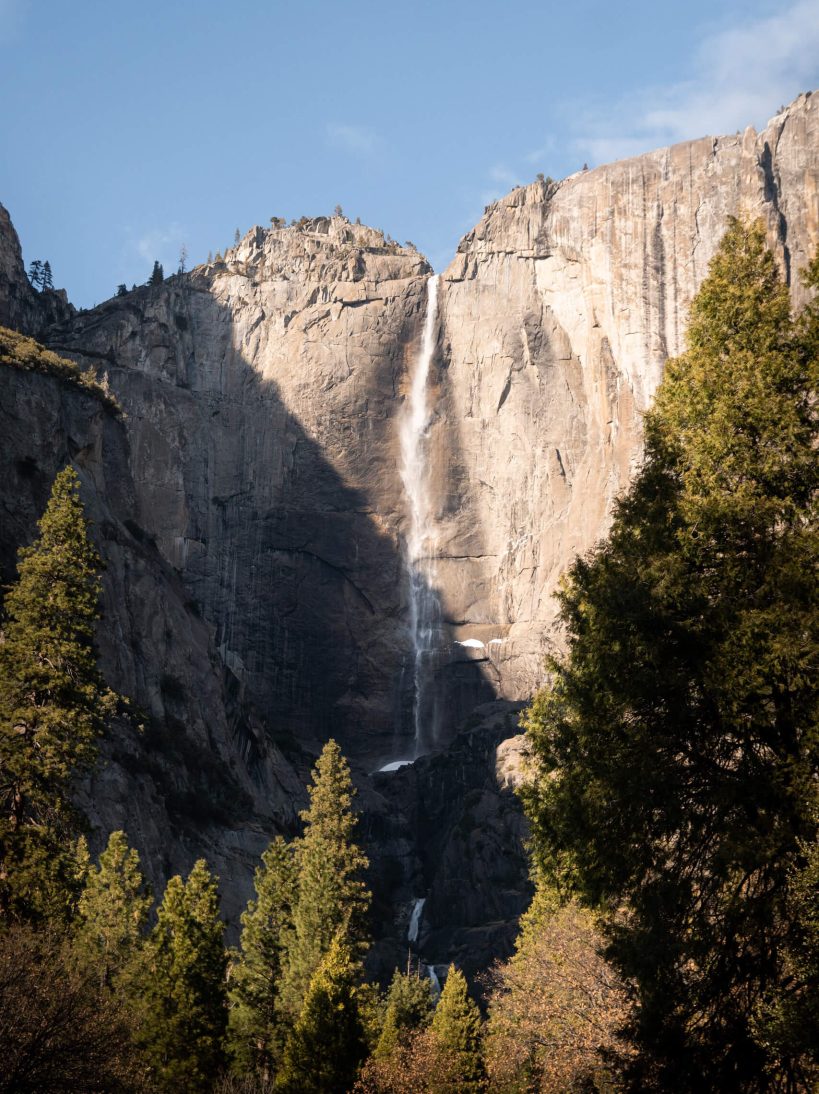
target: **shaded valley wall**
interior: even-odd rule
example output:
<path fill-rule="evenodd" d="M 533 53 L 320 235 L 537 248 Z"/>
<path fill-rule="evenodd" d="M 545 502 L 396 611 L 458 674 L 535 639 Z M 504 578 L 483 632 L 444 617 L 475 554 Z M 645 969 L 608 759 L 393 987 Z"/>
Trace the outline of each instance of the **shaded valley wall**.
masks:
<path fill-rule="evenodd" d="M 15 547 L 30 538 L 54 473 L 69 457 L 78 467 L 107 566 L 101 646 L 108 679 L 144 712 L 145 734 L 123 723 L 108 751 L 110 761 L 86 792 L 87 808 L 100 829 L 124 826 L 148 856 L 156 880 L 204 852 L 220 873 L 232 917 L 247 895 L 254 858 L 274 830 L 294 831 L 311 756 L 331 734 L 354 759 L 364 795 L 385 955 L 401 950 L 413 899 L 427 897 L 422 934 L 436 963 L 449 953 L 506 948 L 527 893 L 514 802 L 495 780 L 494 743 L 515 730 L 502 716 L 387 784 L 366 775 L 377 763 L 406 752 L 413 733 L 406 573 L 403 552 L 408 516 L 400 480 L 398 427 L 423 324 L 429 266 L 421 256 L 343 218 L 319 218 L 291 228 L 254 229 L 223 260 L 76 315 L 28 287 L 13 229 L 0 208 L 0 321 L 41 336 L 52 348 L 94 367 L 124 408 L 123 419 L 110 418 L 94 400 L 43 376 L 2 369 L 0 479 L 2 580 L 12 579 Z M 445 746 L 473 706 L 494 696 L 524 700 L 541 680 L 543 653 L 558 640 L 553 595 L 562 570 L 607 531 L 612 501 L 626 486 L 641 456 L 641 417 L 660 381 L 664 359 L 682 349 L 687 310 L 731 213 L 761 216 L 798 301 L 797 271 L 819 244 L 819 135 L 815 97 L 802 96 L 762 133 L 696 141 L 572 176 L 558 184 L 533 183 L 490 207 L 441 277 L 435 352 L 431 367 L 430 486 L 438 530 L 435 577 L 447 624 L 437 677 Z M 455 873 L 465 887 L 461 901 L 451 900 Z M 469 827 L 490 832 L 489 841 L 467 838 Z"/>

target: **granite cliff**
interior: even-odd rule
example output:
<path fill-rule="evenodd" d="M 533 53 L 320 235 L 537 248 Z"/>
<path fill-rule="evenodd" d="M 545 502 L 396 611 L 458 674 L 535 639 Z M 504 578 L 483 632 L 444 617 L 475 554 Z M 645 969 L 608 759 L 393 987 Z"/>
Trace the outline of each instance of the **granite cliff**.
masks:
<path fill-rule="evenodd" d="M 819 126 L 815 96 L 804 95 L 757 133 L 694 141 L 551 182 L 522 186 L 488 209 L 441 277 L 428 391 L 432 417 L 423 442 L 434 547 L 428 574 L 443 615 L 430 688 L 439 714 L 437 750 L 394 774 L 367 775 L 386 761 L 412 753 L 414 695 L 405 550 L 409 519 L 400 470 L 399 427 L 418 353 L 431 270 L 422 256 L 340 216 L 253 230 L 220 260 L 77 314 L 57 295 L 31 292 L 8 216 L 0 209 L 0 322 L 37 335 L 51 348 L 92 368 L 122 406 L 122 415 L 51 377 L 2 369 L 1 578 L 11 580 L 16 546 L 29 538 L 55 470 L 70 457 L 78 468 L 107 567 L 101 649 L 110 684 L 131 697 L 140 716 L 118 727 L 98 776 L 84 791 L 87 810 L 99 828 L 123 826 L 147 854 L 156 880 L 205 852 L 222 876 L 228 914 L 234 917 L 247 892 L 252 861 L 272 831 L 293 831 L 311 755 L 330 734 L 337 737 L 356 765 L 374 874 L 384 968 L 402 949 L 413 899 L 427 898 L 417 945 L 431 963 L 471 954 L 476 965 L 505 950 L 527 894 L 519 817 L 507 784 L 495 776 L 496 748 L 515 732 L 514 709 L 541 680 L 543 653 L 558 640 L 553 592 L 567 563 L 606 532 L 611 506 L 641 458 L 641 418 L 661 378 L 663 361 L 681 349 L 687 310 L 730 214 L 760 215 L 798 301 L 798 271 L 819 244 Z"/>

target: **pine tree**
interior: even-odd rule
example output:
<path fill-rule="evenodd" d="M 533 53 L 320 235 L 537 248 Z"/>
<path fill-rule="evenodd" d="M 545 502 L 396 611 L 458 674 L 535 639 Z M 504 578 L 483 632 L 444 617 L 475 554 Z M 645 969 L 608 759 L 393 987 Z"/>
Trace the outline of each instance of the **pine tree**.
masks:
<path fill-rule="evenodd" d="M 366 919 L 370 896 L 361 877 L 369 862 L 354 841 L 357 819 L 352 809 L 354 791 L 348 765 L 335 741 L 331 740 L 324 747 L 313 773 L 313 785 L 309 788 L 310 806 L 301 815 L 305 825 L 304 837 L 297 843 L 296 858 L 298 892 L 293 911 L 293 931 L 287 955 L 282 991 L 282 1007 L 293 1019 L 299 1012 L 307 984 L 336 935 L 342 931 L 347 942 L 359 953 L 366 940 Z"/>
<path fill-rule="evenodd" d="M 53 290 L 53 278 L 50 263 L 47 259 L 42 268 L 41 287 L 45 290 Z"/>
<path fill-rule="evenodd" d="M 807 1082 L 804 1058 L 774 1058 L 757 1031 L 760 1008 L 785 980 L 784 958 L 802 930 L 789 904 L 789 881 L 816 836 L 818 751 L 816 670 L 819 636 L 816 422 L 819 367 L 810 315 L 794 326 L 787 295 L 760 226 L 732 221 L 692 307 L 686 353 L 671 362 L 646 426 L 646 456 L 642 471 L 618 509 L 609 538 L 589 557 L 575 562 L 562 595 L 562 612 L 569 636 L 569 656 L 553 663 L 554 683 L 530 708 L 529 730 L 540 771 L 527 802 L 540 868 L 595 906 L 627 909 L 627 915 L 608 919 L 608 956 L 638 991 L 635 1037 L 642 1054 L 630 1080 L 639 1089 L 746 1090 L 768 1073 L 789 1090 Z"/>
<path fill-rule="evenodd" d="M 139 1033 L 139 1040 L 151 1064 L 153 1079 L 163 1090 L 208 1091 L 223 1060 L 223 1045 L 227 1016 L 225 988 L 226 956 L 222 941 L 223 925 L 220 919 L 216 879 L 211 876 L 204 860 L 198 860 L 185 883 L 178 875 L 170 879 L 158 912 L 157 923 L 146 945 L 143 960 L 135 974 L 135 989 L 141 991 L 142 1017 Z"/>
<path fill-rule="evenodd" d="M 116 295 L 118 297 L 125 297 L 128 293 L 127 285 L 125 283 L 121 283 L 117 286 Z"/>
<path fill-rule="evenodd" d="M 395 970 L 386 998 L 388 1017 L 392 1012 L 392 1020 L 400 1038 L 408 1032 L 425 1028 L 431 1020 L 435 1009 L 430 978 L 408 970 L 406 974 Z"/>
<path fill-rule="evenodd" d="M 188 251 L 186 244 L 184 242 L 180 247 L 178 267 L 178 274 L 181 275 L 185 273 L 187 267 Z"/>
<path fill-rule="evenodd" d="M 272 842 L 262 857 L 262 864 L 255 872 L 256 899 L 251 901 L 242 916 L 241 955 L 231 971 L 229 1033 L 230 1049 L 236 1069 L 241 1074 L 259 1073 L 266 1081 L 272 1075 L 281 1056 L 283 1034 L 282 1019 L 278 1004 L 284 957 L 292 932 L 292 907 L 295 895 L 294 848 L 279 837 Z"/>
<path fill-rule="evenodd" d="M 39 260 L 33 260 L 30 264 L 28 276 L 33 287 L 40 289 L 42 289 L 43 281 L 43 263 Z"/>
<path fill-rule="evenodd" d="M 238 246 L 241 240 L 241 234 L 239 228 L 237 227 L 234 234 L 234 246 Z"/>
<path fill-rule="evenodd" d="M 351 1089 L 366 1052 L 366 1041 L 357 1002 L 360 967 L 342 937 L 338 936 L 333 942 L 310 981 L 301 1011 L 285 1047 L 283 1066 L 277 1080 L 277 1087 L 291 1094 L 338 1094 Z"/>
<path fill-rule="evenodd" d="M 483 1089 L 485 1085 L 485 1074 L 482 1053 L 482 1025 L 480 1013 L 477 1006 L 469 996 L 465 978 L 461 971 L 450 965 L 445 984 L 432 1021 L 431 1031 L 436 1047 L 445 1063 L 441 1070 L 441 1084 L 436 1090 L 462 1094 Z"/>
<path fill-rule="evenodd" d="M 72 843 L 80 821 L 70 799 L 71 778 L 93 766 L 97 739 L 114 707 L 114 696 L 105 687 L 96 665 L 94 630 L 98 612 L 100 558 L 89 538 L 76 472 L 68 466 L 57 475 L 34 545 L 19 551 L 18 581 L 6 594 L 0 667 L 0 915 L 29 918 L 67 915 L 76 871 Z"/>
<path fill-rule="evenodd" d="M 106 848 L 100 855 L 98 866 L 87 869 L 84 887 L 78 903 L 75 946 L 87 965 L 95 970 L 103 985 L 110 988 L 117 982 L 133 960 L 141 944 L 152 901 L 142 874 L 137 851 L 129 848 L 125 834 L 120 830 L 110 835 Z"/>
<path fill-rule="evenodd" d="M 156 286 L 161 285 L 164 281 L 164 271 L 162 266 L 157 259 L 155 260 L 151 274 L 147 282 L 147 286 Z"/>

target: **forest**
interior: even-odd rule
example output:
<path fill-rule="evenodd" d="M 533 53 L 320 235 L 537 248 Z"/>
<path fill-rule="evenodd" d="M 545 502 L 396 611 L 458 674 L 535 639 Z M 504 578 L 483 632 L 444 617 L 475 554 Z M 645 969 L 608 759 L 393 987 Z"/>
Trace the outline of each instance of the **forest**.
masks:
<path fill-rule="evenodd" d="M 529 760 L 520 794 L 528 820 L 534 899 L 522 921 L 515 954 L 472 983 L 451 966 L 439 994 L 411 960 L 385 985 L 367 981 L 370 896 L 350 768 L 336 741 L 328 740 L 315 764 L 300 837 L 273 839 L 258 865 L 237 948 L 226 948 L 217 879 L 204 859 L 151 894 L 127 832 L 113 831 L 100 855 L 92 858 L 74 796 L 75 781 L 92 768 L 109 719 L 129 714 L 129 697 L 112 693 L 99 671 L 95 647 L 102 563 L 72 465 L 58 473 L 34 543 L 20 548 L 17 580 L 4 594 L 0 663 L 0 1091 L 432 1092 L 687 1091 L 810 1091 L 819 1085 L 819 743 L 816 654 L 819 648 L 817 399 L 819 372 L 819 254 L 800 275 L 812 295 L 798 314 L 761 223 L 732 218 L 690 311 L 685 352 L 666 363 L 663 383 L 644 421 L 644 457 L 631 487 L 616 503 L 609 534 L 566 573 L 559 596 L 566 651 L 550 659 L 525 715 Z"/>

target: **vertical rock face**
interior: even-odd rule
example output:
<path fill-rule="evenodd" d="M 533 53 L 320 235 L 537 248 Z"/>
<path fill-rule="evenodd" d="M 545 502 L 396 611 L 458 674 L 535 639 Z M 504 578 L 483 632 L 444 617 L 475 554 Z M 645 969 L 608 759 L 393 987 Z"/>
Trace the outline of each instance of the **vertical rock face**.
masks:
<path fill-rule="evenodd" d="M 50 324 L 69 319 L 75 310 L 68 304 L 65 290 L 49 290 L 39 293 L 33 288 L 25 272 L 19 239 L 6 209 L 0 204 L 0 324 L 33 336 L 39 336 Z"/>
<path fill-rule="evenodd" d="M 763 132 L 690 142 L 572 176 L 558 184 L 537 183 L 518 189 L 492 207 L 465 240 L 442 278 L 438 419 L 433 431 L 442 556 L 437 567 L 445 610 L 460 639 L 476 643 L 465 649 L 503 696 L 523 699 L 541 679 L 543 653 L 556 636 L 553 591 L 575 554 L 587 550 L 606 532 L 613 499 L 627 486 L 641 452 L 641 418 L 661 378 L 664 360 L 682 350 L 688 309 L 731 214 L 764 218 L 771 244 L 791 281 L 795 302 L 802 298 L 796 271 L 806 265 L 819 243 L 819 103 L 807 94 L 777 116 Z"/>
<path fill-rule="evenodd" d="M 495 774 L 495 745 L 516 730 L 503 712 L 409 770 L 367 779 L 374 765 L 409 753 L 414 734 L 406 552 L 408 514 L 400 472 L 399 426 L 420 341 L 430 269 L 422 257 L 338 216 L 253 231 L 222 260 L 79 314 L 28 285 L 15 232 L 0 206 L 0 322 L 42 337 L 51 348 L 94 367 L 124 408 L 116 421 L 93 399 L 48 377 L 0 368 L 1 580 L 12 580 L 15 547 L 31 538 L 55 471 L 70 457 L 78 467 L 107 567 L 102 654 L 110 684 L 131 697 L 146 730 L 119 727 L 101 775 L 85 790 L 87 809 L 101 830 L 125 826 L 159 879 L 204 852 L 222 876 L 228 911 L 234 916 L 248 892 L 253 860 L 273 830 L 293 830 L 312 753 L 332 735 L 357 762 L 374 862 L 384 961 L 404 948 L 407 909 L 426 899 L 418 946 L 432 963 L 509 946 L 511 923 L 527 899 L 519 813 Z M 564 569 L 606 532 L 613 499 L 626 487 L 641 457 L 641 418 L 660 381 L 664 359 L 682 349 L 687 310 L 731 214 L 760 216 L 799 302 L 798 271 L 819 245 L 819 130 L 815 97 L 807 95 L 778 115 L 764 132 L 691 142 L 573 176 L 559 184 L 533 183 L 490 207 L 441 277 L 428 400 L 433 412 L 425 443 L 434 526 L 434 581 L 446 620 L 435 681 L 444 748 L 465 716 L 485 699 L 525 700 L 541 680 L 543 652 L 559 639 L 553 594 Z"/>
<path fill-rule="evenodd" d="M 339 218 L 320 218 L 294 228 L 252 232 L 220 262 L 155 288 L 138 290 L 52 331 L 51 346 L 101 368 L 126 411 L 136 509 L 133 517 L 151 536 L 215 631 L 217 653 L 277 738 L 290 736 L 311 748 L 336 735 L 350 754 L 374 759 L 392 752 L 394 734 L 410 724 L 403 670 L 407 661 L 406 588 L 400 540 L 404 518 L 395 424 L 423 303 L 428 266 L 420 254 L 385 243 L 382 235 Z"/>

